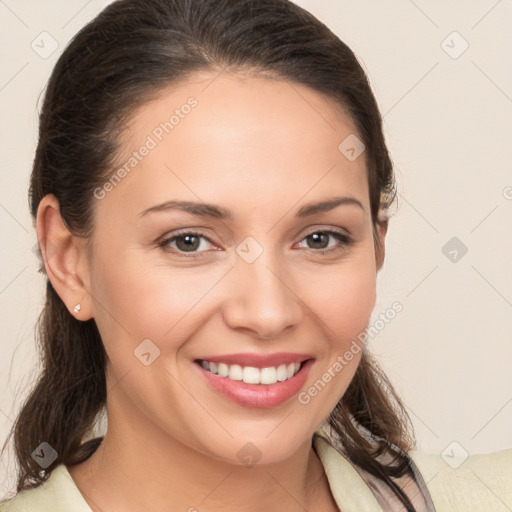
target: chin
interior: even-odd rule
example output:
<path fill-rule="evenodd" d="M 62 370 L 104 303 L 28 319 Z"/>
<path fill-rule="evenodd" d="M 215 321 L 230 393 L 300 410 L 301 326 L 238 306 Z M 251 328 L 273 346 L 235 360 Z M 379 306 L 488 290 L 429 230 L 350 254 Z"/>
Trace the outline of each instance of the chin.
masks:
<path fill-rule="evenodd" d="M 210 455 L 231 465 L 244 466 L 248 467 L 277 464 L 290 458 L 306 443 L 309 445 L 313 434 L 305 432 L 290 432 L 284 424 L 278 427 L 271 433 L 258 431 L 253 434 L 249 432 L 245 435 L 237 436 L 224 443 L 215 443 L 212 447 L 210 439 L 206 447 Z"/>

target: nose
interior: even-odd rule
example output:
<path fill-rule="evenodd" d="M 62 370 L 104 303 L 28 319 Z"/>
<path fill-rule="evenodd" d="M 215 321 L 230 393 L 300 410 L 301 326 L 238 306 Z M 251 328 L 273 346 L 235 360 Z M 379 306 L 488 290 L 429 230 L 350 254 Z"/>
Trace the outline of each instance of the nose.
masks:
<path fill-rule="evenodd" d="M 289 272 L 273 263 L 271 268 L 268 260 L 262 256 L 251 264 L 239 259 L 230 275 L 229 298 L 225 303 L 223 309 L 223 319 L 229 327 L 240 332 L 244 331 L 254 337 L 264 340 L 274 339 L 282 336 L 285 331 L 291 330 L 300 323 L 303 313 L 302 302 L 298 296 Z"/>

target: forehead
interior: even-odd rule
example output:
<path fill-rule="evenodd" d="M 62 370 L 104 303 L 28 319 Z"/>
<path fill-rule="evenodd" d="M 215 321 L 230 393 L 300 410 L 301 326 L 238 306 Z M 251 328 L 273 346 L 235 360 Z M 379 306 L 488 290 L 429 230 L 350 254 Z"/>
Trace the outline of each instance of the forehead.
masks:
<path fill-rule="evenodd" d="M 243 204 L 245 209 L 260 209 L 270 203 L 290 206 L 300 201 L 339 194 L 358 195 L 359 201 L 367 203 L 368 190 L 365 155 L 351 161 L 338 148 L 347 137 L 356 135 L 354 124 L 342 108 L 321 94 L 305 86 L 287 81 L 223 72 L 219 74 L 204 72 L 160 92 L 155 99 L 139 107 L 132 117 L 122 139 L 122 150 L 118 159 L 118 168 L 124 166 L 127 174 L 109 195 L 109 200 L 121 195 L 135 208 L 150 207 L 154 203 L 171 199 L 184 199 Z"/>

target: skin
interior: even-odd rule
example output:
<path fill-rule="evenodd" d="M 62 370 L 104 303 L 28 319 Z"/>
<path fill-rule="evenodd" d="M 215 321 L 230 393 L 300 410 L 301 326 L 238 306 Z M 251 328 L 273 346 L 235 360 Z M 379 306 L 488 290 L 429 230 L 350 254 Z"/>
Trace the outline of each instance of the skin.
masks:
<path fill-rule="evenodd" d="M 93 511 L 229 510 L 244 511 L 336 510 L 320 461 L 311 446 L 312 436 L 345 392 L 360 362 L 359 353 L 305 406 L 296 397 L 275 408 L 246 408 L 222 397 L 199 375 L 193 359 L 210 354 L 296 352 L 312 355 L 315 360 L 302 391 L 319 379 L 367 326 L 375 301 L 376 276 L 385 255 L 374 246 L 365 155 L 350 162 L 337 148 L 342 140 L 357 132 L 349 117 L 322 95 L 296 83 L 228 72 L 199 74 L 168 89 L 136 111 L 122 139 L 120 166 L 131 152 L 141 146 L 157 125 L 193 96 L 199 103 L 103 200 L 94 199 L 94 228 L 90 241 L 72 235 L 63 224 L 55 197 L 46 195 L 39 206 L 37 224 L 39 240 L 51 239 L 56 253 L 44 263 L 50 280 L 71 313 L 81 320 L 95 319 L 107 353 L 107 395 L 108 431 L 99 449 L 86 462 L 67 468 Z M 171 199 L 213 203 L 233 211 L 233 219 L 204 218 L 174 209 L 140 216 L 141 211 Z M 176 240 L 163 249 L 157 241 L 185 227 L 206 235 L 192 259 Z M 304 218 L 294 217 L 300 206 L 337 196 L 351 196 L 363 206 L 345 205 Z M 263 247 L 263 253 L 250 265 L 236 253 L 237 246 L 250 235 Z M 146 367 L 133 354 L 143 339 L 149 339 L 160 349 L 160 356 Z M 316 246 L 307 235 L 333 229 L 349 234 L 354 243 L 345 246 L 332 236 Z M 256 465 L 248 468 L 237 454 L 250 441 L 262 456 Z M 385 227 L 377 231 L 384 248 Z M 72 312 L 77 302 L 82 305 L 79 314 Z M 327 245 L 330 252 L 319 254 Z"/>

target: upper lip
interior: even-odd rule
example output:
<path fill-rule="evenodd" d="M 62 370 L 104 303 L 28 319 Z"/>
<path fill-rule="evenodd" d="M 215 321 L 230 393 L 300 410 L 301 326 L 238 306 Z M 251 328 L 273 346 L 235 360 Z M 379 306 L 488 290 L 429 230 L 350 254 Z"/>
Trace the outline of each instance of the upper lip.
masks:
<path fill-rule="evenodd" d="M 229 354 L 205 356 L 198 359 L 212 362 L 230 364 L 237 364 L 241 366 L 249 366 L 258 368 L 262 368 L 276 366 L 280 366 L 281 364 L 300 363 L 309 359 L 313 359 L 311 355 L 296 353 L 286 353 L 282 352 L 278 353 L 268 354 L 246 353 Z"/>

